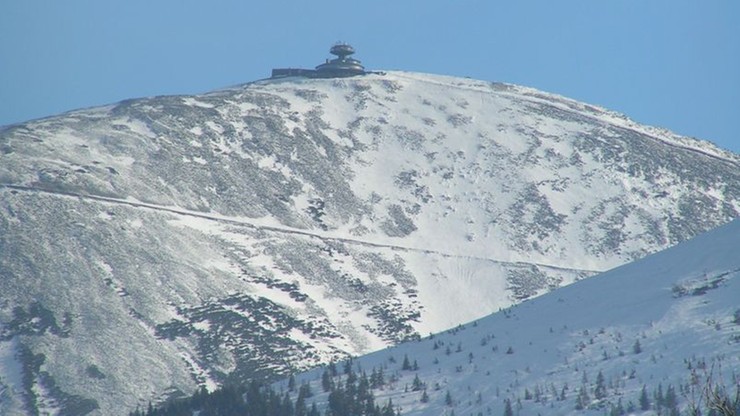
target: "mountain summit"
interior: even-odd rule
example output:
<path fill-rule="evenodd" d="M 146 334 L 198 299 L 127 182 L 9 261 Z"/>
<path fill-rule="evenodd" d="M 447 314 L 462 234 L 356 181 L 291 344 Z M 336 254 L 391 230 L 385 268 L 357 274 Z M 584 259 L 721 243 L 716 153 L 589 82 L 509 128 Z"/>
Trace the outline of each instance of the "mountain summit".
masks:
<path fill-rule="evenodd" d="M 68 412 L 114 414 L 204 386 L 211 388 L 231 378 L 271 377 L 436 332 L 655 252 L 729 221 L 740 213 L 740 157 L 707 143 L 637 124 L 616 113 L 524 87 L 466 79 L 398 72 L 337 79 L 284 78 L 260 81 L 201 95 L 143 98 L 6 127 L 0 131 L 0 413 L 32 409 L 62 409 Z"/>

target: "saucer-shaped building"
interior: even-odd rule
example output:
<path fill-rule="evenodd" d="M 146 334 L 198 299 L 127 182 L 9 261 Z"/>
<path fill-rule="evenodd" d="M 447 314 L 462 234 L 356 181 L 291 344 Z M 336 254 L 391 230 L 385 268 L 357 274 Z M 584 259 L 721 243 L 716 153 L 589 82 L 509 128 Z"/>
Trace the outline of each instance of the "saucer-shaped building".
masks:
<path fill-rule="evenodd" d="M 355 52 L 354 48 L 350 45 L 346 43 L 338 43 L 330 48 L 330 53 L 338 57 L 332 60 L 327 59 L 326 62 L 316 66 L 314 70 L 299 68 L 277 68 L 272 70 L 272 78 L 276 78 L 294 76 L 301 76 L 313 78 L 325 78 L 346 77 L 365 74 L 366 72 L 360 61 L 351 57 Z"/>
<path fill-rule="evenodd" d="M 351 45 L 344 43 L 338 43 L 331 47 L 330 53 L 337 56 L 337 59 L 328 60 L 324 63 L 316 67 L 317 76 L 322 77 L 339 77 L 365 74 L 365 69 L 359 60 L 349 57 L 356 52 Z"/>

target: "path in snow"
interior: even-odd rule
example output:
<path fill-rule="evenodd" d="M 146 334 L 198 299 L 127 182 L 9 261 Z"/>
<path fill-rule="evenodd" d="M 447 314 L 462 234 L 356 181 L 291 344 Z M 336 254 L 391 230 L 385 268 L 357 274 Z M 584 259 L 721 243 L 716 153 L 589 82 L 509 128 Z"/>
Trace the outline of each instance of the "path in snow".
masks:
<path fill-rule="evenodd" d="M 175 207 L 164 206 L 133 200 L 108 197 L 27 186 L 10 184 L 0 184 L 0 188 L 7 188 L 12 190 L 33 193 L 41 193 L 65 197 L 69 197 L 146 209 L 199 218 L 227 224 L 237 225 L 258 230 L 284 234 L 299 235 L 326 241 L 334 241 L 349 244 L 378 248 L 386 248 L 394 250 L 416 252 L 437 255 L 449 258 L 460 258 L 487 261 L 499 264 L 513 266 L 533 265 L 538 267 L 557 271 L 580 272 L 595 274 L 605 271 L 601 270 L 578 269 L 533 262 L 511 262 L 491 258 L 457 254 L 432 249 L 374 242 L 365 240 L 334 236 L 288 227 L 259 224 L 245 220 L 193 211 Z"/>

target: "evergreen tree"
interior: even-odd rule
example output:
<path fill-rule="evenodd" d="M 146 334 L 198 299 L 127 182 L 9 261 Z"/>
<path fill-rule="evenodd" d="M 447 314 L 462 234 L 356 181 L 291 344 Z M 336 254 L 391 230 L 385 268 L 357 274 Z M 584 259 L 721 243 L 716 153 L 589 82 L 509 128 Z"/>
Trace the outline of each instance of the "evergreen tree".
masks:
<path fill-rule="evenodd" d="M 299 394 L 303 394 L 304 397 L 307 398 L 314 396 L 309 383 L 304 382 L 299 389 Z"/>
<path fill-rule="evenodd" d="M 415 391 L 419 391 L 423 389 L 424 388 L 424 384 L 420 379 L 417 373 L 412 383 L 412 390 Z"/>
<path fill-rule="evenodd" d="M 356 373 L 350 368 L 348 372 L 346 373 L 347 375 L 346 384 L 349 385 L 354 385 L 357 381 L 358 379 Z"/>
<path fill-rule="evenodd" d="M 638 340 L 636 340 L 633 346 L 633 350 L 634 354 L 639 354 L 642 352 L 642 348 L 640 343 L 638 338 Z"/>
<path fill-rule="evenodd" d="M 510 400 L 506 398 L 505 402 L 505 406 L 503 415 L 506 416 L 514 416 L 514 415 Z"/>
<path fill-rule="evenodd" d="M 664 404 L 664 399 L 662 387 L 662 384 L 659 384 L 657 390 L 654 395 L 655 401 L 655 405 L 656 409 L 660 412 Z"/>
<path fill-rule="evenodd" d="M 670 416 L 678 416 L 679 414 L 678 406 L 678 402 L 674 387 L 671 385 L 669 385 L 666 391 L 664 401 L 664 405 L 666 409 L 668 409 Z"/>
<path fill-rule="evenodd" d="M 295 416 L 307 416 L 308 412 L 305 401 L 306 398 L 303 384 L 299 390 L 298 396 L 296 400 L 295 407 L 295 413 L 294 411 Z"/>
<path fill-rule="evenodd" d="M 205 386 L 201 386 L 191 398 L 191 405 L 196 409 L 201 409 L 206 399 L 208 398 L 209 394 Z"/>
<path fill-rule="evenodd" d="M 375 367 L 373 367 L 372 370 L 370 377 L 370 387 L 374 389 L 379 387 L 378 378 L 378 373 Z"/>
<path fill-rule="evenodd" d="M 283 398 L 281 405 L 280 412 L 281 415 L 288 416 L 293 416 L 295 413 L 292 401 L 290 399 L 289 395 L 286 393 Z"/>
<path fill-rule="evenodd" d="M 453 400 L 451 394 L 448 389 L 448 391 L 446 393 L 445 400 L 445 404 L 450 407 L 453 406 Z"/>
<path fill-rule="evenodd" d="M 328 392 L 332 390 L 334 386 L 333 380 L 328 370 L 327 370 L 322 373 L 322 387 L 324 391 L 324 392 Z"/>
<path fill-rule="evenodd" d="M 579 392 L 576 398 L 576 402 L 575 409 L 580 411 L 585 409 L 588 406 L 590 399 L 585 385 L 581 385 Z"/>
<path fill-rule="evenodd" d="M 362 415 L 373 416 L 379 415 L 380 409 L 375 405 L 374 398 L 371 394 L 368 398 L 360 402 L 364 409 Z"/>
<path fill-rule="evenodd" d="M 396 416 L 396 413 L 394 409 L 393 404 L 391 399 L 389 399 L 386 405 L 383 407 L 382 412 L 380 416 Z"/>
<path fill-rule="evenodd" d="M 404 358 L 402 364 L 402 370 L 411 370 L 412 368 L 409 359 L 407 355 L 404 355 Z"/>
<path fill-rule="evenodd" d="M 639 403 L 640 407 L 641 410 L 645 411 L 650 409 L 650 404 L 647 392 L 646 387 L 647 386 L 643 385 L 639 399 Z"/>
<path fill-rule="evenodd" d="M 606 395 L 606 391 L 605 380 L 602 372 L 600 370 L 597 376 L 596 383 L 596 385 L 594 391 L 594 397 L 599 400 L 605 399 Z"/>
<path fill-rule="evenodd" d="M 345 392 L 342 388 L 335 388 L 330 392 L 328 399 L 328 414 L 332 416 L 338 416 L 349 415 L 348 401 L 346 397 Z"/>
<path fill-rule="evenodd" d="M 288 389 L 290 392 L 294 392 L 296 387 L 296 380 L 294 375 L 292 374 L 291 374 L 288 381 Z"/>
<path fill-rule="evenodd" d="M 358 381 L 358 385 L 357 389 L 358 393 L 358 397 L 362 398 L 366 397 L 366 395 L 370 393 L 370 383 L 366 373 L 363 371 L 360 376 Z"/>
<path fill-rule="evenodd" d="M 350 375 L 348 374 L 352 373 L 352 367 L 353 363 L 352 358 L 349 358 L 344 364 L 343 371 L 345 375 Z"/>
<path fill-rule="evenodd" d="M 621 398 L 619 398 L 616 406 L 612 405 L 609 415 L 612 416 L 621 416 L 625 414 L 625 412 L 624 408 L 622 404 Z"/>
<path fill-rule="evenodd" d="M 262 393 L 260 386 L 256 381 L 252 381 L 249 385 L 247 389 L 246 396 L 246 401 L 249 405 L 250 409 L 254 415 L 259 415 L 266 414 L 268 411 L 267 404 L 264 396 Z"/>
<path fill-rule="evenodd" d="M 375 368 L 373 368 L 370 379 L 371 387 L 374 389 L 380 388 L 384 386 L 385 384 L 385 378 L 383 368 L 381 367 L 377 372 Z"/>

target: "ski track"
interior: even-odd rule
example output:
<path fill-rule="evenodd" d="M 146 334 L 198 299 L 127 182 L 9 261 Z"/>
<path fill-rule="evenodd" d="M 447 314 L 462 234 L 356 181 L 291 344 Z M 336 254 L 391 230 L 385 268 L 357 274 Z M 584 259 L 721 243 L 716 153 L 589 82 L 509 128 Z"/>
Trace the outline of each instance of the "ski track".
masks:
<path fill-rule="evenodd" d="M 343 243 L 368 247 L 383 248 L 399 251 L 416 252 L 435 255 L 448 258 L 459 258 L 486 261 L 498 264 L 514 266 L 532 265 L 546 269 L 557 271 L 580 272 L 595 274 L 603 272 L 604 270 L 577 269 L 548 264 L 533 262 L 511 262 L 483 257 L 462 255 L 424 248 L 380 243 L 364 240 L 333 236 L 287 227 L 281 227 L 257 224 L 247 221 L 207 214 L 174 207 L 163 206 L 149 203 L 109 197 L 58 190 L 54 190 L 30 186 L 7 184 L 0 184 L 0 188 L 7 188 L 12 190 L 33 193 L 41 193 L 63 197 L 75 198 L 113 204 L 124 205 L 136 208 L 148 209 L 172 214 L 199 218 L 226 224 L 236 225 L 254 229 L 282 234 L 297 235 L 328 241 L 334 241 Z"/>

